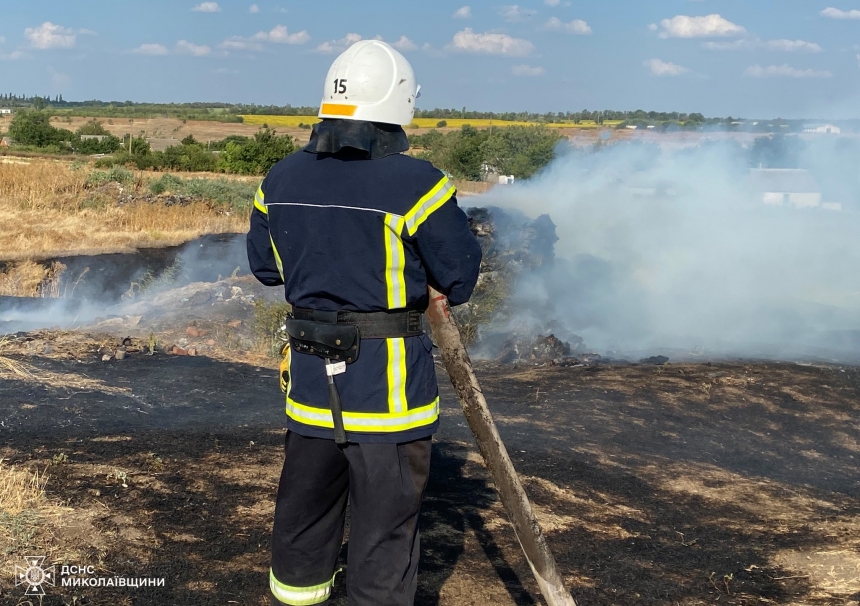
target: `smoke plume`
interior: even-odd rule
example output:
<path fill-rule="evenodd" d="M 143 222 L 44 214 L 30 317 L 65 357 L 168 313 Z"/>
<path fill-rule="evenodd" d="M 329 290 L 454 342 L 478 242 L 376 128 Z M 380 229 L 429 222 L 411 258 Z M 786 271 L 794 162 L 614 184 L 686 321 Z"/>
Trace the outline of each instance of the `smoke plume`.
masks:
<path fill-rule="evenodd" d="M 798 165 L 809 168 L 824 197 L 816 207 L 799 207 L 787 198 L 783 205 L 765 204 L 763 194 L 750 177 L 751 151 L 731 142 L 670 150 L 644 144 L 613 144 L 587 151 L 570 149 L 533 180 L 510 186 L 500 186 L 475 201 L 475 205 L 516 209 L 531 217 L 548 213 L 559 229 L 555 264 L 521 278 L 515 292 L 518 308 L 536 324 L 554 323 L 582 337 L 592 350 L 615 356 L 664 353 L 676 359 L 690 356 L 860 359 L 860 190 L 858 145 L 836 137 L 811 142 L 799 152 Z"/>

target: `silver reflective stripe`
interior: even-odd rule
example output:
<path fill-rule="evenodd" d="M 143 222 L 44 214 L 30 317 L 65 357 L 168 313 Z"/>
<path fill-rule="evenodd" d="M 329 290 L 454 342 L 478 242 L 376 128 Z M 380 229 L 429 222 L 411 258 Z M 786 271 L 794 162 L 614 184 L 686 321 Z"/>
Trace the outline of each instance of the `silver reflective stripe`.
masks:
<path fill-rule="evenodd" d="M 412 209 L 407 215 L 406 224 L 409 235 L 413 235 L 420 224 L 424 222 L 435 209 L 434 207 L 450 198 L 456 188 L 453 183 L 446 179 L 443 186 L 434 194 L 426 200 L 420 202 L 420 206 Z"/>

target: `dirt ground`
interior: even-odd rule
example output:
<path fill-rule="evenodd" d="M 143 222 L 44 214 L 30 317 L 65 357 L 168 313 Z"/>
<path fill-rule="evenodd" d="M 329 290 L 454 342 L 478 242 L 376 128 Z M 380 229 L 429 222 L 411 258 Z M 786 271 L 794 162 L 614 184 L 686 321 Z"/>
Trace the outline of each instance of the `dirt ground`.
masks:
<path fill-rule="evenodd" d="M 478 363 L 478 373 L 504 439 L 532 499 L 567 582 L 580 605 L 857 604 L 860 599 L 860 420 L 860 368 L 737 361 L 721 363 L 649 365 L 600 363 L 568 367 L 528 367 Z M 0 364 L 0 455 L 6 465 L 47 472 L 46 496 L 64 509 L 64 521 L 45 537 L 2 519 L 16 538 L 4 549 L 0 604 L 19 604 L 24 588 L 12 586 L 14 567 L 33 548 L 58 564 L 95 565 L 95 576 L 165 578 L 164 588 L 48 587 L 43 605 L 266 605 L 268 546 L 273 503 L 282 455 L 284 417 L 274 360 L 251 351 L 253 302 L 261 294 L 245 279 L 163 293 L 158 301 L 73 331 L 45 331 L 15 335 L 0 351 L 20 372 Z M 440 370 L 444 420 L 434 446 L 432 474 L 421 518 L 422 559 L 417 605 L 525 605 L 542 603 L 444 373 Z M 175 345 L 198 355 L 143 354 L 151 332 L 160 350 Z M 104 361 L 130 335 L 127 359 Z M 343 581 L 339 576 L 334 604 L 346 605 Z"/>

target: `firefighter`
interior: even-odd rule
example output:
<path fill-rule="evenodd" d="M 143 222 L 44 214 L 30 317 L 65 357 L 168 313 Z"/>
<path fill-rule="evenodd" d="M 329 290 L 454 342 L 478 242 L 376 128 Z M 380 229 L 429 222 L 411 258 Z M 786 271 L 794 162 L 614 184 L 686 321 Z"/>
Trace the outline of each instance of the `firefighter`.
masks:
<path fill-rule="evenodd" d="M 348 599 L 351 606 L 411 605 L 415 596 L 419 555 L 418 514 L 429 473 L 431 440 L 439 425 L 439 399 L 431 341 L 422 328 L 422 312 L 427 308 L 429 285 L 445 295 L 453 306 L 467 302 L 477 282 L 481 251 L 456 200 L 453 182 L 428 162 L 405 155 L 409 145 L 403 126 L 411 123 L 419 90 L 411 65 L 399 52 L 380 40 L 356 42 L 333 62 L 326 79 L 318 122 L 306 147 L 279 162 L 268 174 L 257 192 L 247 241 L 250 266 L 256 277 L 267 286 L 284 286 L 286 299 L 292 305 L 284 378 L 287 420 L 284 464 L 277 495 L 273 533 L 270 584 L 273 604 L 305 605 L 326 603 L 331 593 L 344 532 L 347 500 L 351 508 L 346 574 Z"/>

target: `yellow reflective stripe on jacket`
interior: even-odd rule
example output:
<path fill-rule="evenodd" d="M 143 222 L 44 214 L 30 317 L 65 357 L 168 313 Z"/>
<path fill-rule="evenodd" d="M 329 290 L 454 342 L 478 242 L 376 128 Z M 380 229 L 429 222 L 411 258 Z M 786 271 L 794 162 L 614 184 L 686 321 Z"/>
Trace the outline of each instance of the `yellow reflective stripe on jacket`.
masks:
<path fill-rule="evenodd" d="M 284 280 L 284 273 L 282 260 L 275 245 L 273 238 L 270 233 L 270 241 L 274 255 L 277 267 L 282 280 Z"/>
<path fill-rule="evenodd" d="M 453 196 L 456 192 L 456 188 L 453 184 L 447 177 L 443 177 L 427 194 L 420 199 L 417 203 L 405 216 L 407 231 L 410 236 L 414 235 L 420 225 L 434 212 Z"/>
<path fill-rule="evenodd" d="M 262 190 L 262 186 L 260 186 L 257 191 L 255 195 L 254 203 L 254 207 L 261 212 L 266 215 L 268 215 L 268 211 L 264 200 L 264 194 Z"/>
<path fill-rule="evenodd" d="M 280 582 L 275 578 L 274 572 L 270 569 L 270 589 L 274 597 L 281 603 L 291 606 L 310 606 L 324 602 L 330 595 L 334 582 L 335 577 L 340 570 L 336 571 L 331 580 L 318 585 L 307 587 L 296 587 L 287 585 Z"/>
<path fill-rule="evenodd" d="M 386 260 L 385 275 L 387 295 L 387 304 L 389 309 L 401 309 L 406 307 L 406 288 L 404 271 L 406 263 L 404 247 L 401 237 L 404 223 L 404 217 L 392 214 L 385 214 L 385 250 Z"/>
<path fill-rule="evenodd" d="M 387 352 L 388 404 L 390 413 L 401 413 L 407 411 L 406 382 L 407 371 L 406 366 L 406 347 L 404 338 L 386 338 Z"/>
<path fill-rule="evenodd" d="M 345 431 L 357 432 L 388 433 L 404 431 L 432 424 L 439 418 L 439 397 L 432 404 L 399 413 L 361 413 L 344 411 L 343 415 Z M 333 425 L 331 411 L 326 409 L 312 407 L 301 404 L 287 397 L 286 412 L 294 421 L 308 425 L 332 429 Z"/>

